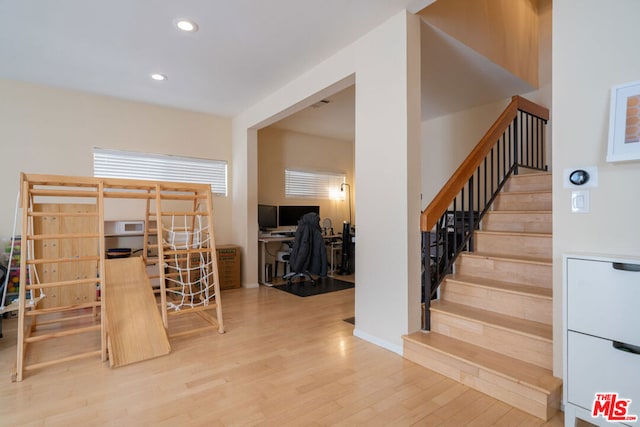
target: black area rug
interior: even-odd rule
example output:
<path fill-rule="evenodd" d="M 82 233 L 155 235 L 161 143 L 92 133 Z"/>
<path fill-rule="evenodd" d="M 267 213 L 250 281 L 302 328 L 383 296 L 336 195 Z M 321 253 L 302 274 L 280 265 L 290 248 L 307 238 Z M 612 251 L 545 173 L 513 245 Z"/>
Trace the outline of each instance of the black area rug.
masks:
<path fill-rule="evenodd" d="M 340 280 L 329 277 L 315 279 L 315 283 L 308 281 L 294 282 L 281 285 L 273 286 L 275 288 L 301 297 L 305 297 L 343 290 L 352 288 L 356 285 L 353 283 Z"/>

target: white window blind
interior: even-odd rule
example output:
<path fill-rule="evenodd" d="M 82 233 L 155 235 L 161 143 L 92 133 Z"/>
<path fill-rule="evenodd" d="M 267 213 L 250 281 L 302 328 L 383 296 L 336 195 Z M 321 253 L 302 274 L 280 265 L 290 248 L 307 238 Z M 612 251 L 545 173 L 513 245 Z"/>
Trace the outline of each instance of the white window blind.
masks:
<path fill-rule="evenodd" d="M 166 155 L 131 152 L 98 148 L 94 148 L 94 177 L 135 179 L 177 182 L 202 183 L 210 184 L 213 194 L 227 196 L 227 162 L 225 161 Z"/>
<path fill-rule="evenodd" d="M 285 196 L 289 197 L 327 199 L 343 198 L 344 192 L 340 193 L 341 184 L 345 183 L 346 177 L 344 173 L 319 172 L 315 171 L 308 171 L 289 169 L 285 169 Z"/>

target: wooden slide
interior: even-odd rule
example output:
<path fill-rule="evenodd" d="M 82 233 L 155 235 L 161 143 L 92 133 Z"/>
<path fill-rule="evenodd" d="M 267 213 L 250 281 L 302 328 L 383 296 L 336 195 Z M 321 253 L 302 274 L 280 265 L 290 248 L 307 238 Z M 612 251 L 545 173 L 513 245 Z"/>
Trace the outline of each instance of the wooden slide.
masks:
<path fill-rule="evenodd" d="M 168 354 L 171 349 L 168 339 L 150 282 L 147 276 L 143 260 L 139 257 L 105 260 L 105 272 L 104 309 L 106 313 L 107 331 L 110 366 L 115 367 L 121 366 Z"/>

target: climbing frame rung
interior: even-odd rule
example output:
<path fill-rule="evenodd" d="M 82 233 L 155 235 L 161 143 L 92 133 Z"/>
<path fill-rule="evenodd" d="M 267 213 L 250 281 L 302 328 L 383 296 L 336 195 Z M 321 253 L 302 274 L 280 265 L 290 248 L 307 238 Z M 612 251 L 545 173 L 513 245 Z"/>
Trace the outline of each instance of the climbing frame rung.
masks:
<path fill-rule="evenodd" d="M 58 338 L 90 332 L 100 330 L 100 325 L 91 325 L 93 326 L 82 327 L 61 331 L 46 334 L 31 336 L 25 339 L 25 343 L 32 343 L 46 340 L 51 339 Z"/>
<path fill-rule="evenodd" d="M 77 262 L 100 261 L 100 256 L 75 256 L 77 257 L 57 258 L 51 258 L 37 259 L 27 260 L 27 264 L 30 265 L 53 264 L 58 263 Z"/>
<path fill-rule="evenodd" d="M 38 319 L 38 326 L 57 324 L 72 322 L 79 320 L 86 319 L 94 319 L 97 317 L 93 313 L 84 314 L 74 316 L 60 317 L 46 320 Z"/>
<path fill-rule="evenodd" d="M 77 233 L 73 234 L 44 234 L 28 235 L 27 238 L 29 240 L 49 240 L 72 239 L 97 238 L 101 237 L 99 233 Z"/>
<path fill-rule="evenodd" d="M 98 193 L 94 191 L 66 190 L 55 190 L 37 189 L 33 189 L 28 192 L 32 196 L 38 196 L 61 197 L 71 197 L 90 198 L 94 198 L 98 197 Z"/>
<path fill-rule="evenodd" d="M 161 214 L 164 216 L 188 216 L 186 217 L 193 216 L 207 216 L 208 214 L 207 212 L 193 211 L 175 211 L 173 212 L 165 211 Z"/>
<path fill-rule="evenodd" d="M 30 211 L 26 214 L 30 217 L 98 217 L 98 212 L 34 212 Z"/>
<path fill-rule="evenodd" d="M 194 249 L 183 249 L 169 250 L 165 250 L 164 253 L 166 255 L 181 255 L 196 254 L 212 252 L 210 248 L 196 248 Z"/>
<path fill-rule="evenodd" d="M 86 358 L 99 356 L 101 352 L 100 350 L 95 350 L 61 358 L 49 361 L 34 363 L 29 365 L 25 365 L 24 368 L 25 371 L 30 371 L 47 367 L 67 362 L 80 360 Z"/>
<path fill-rule="evenodd" d="M 29 311 L 24 315 L 31 317 L 36 316 L 40 316 L 49 314 L 56 313 L 66 312 L 74 310 L 91 308 L 98 307 L 101 305 L 100 301 L 93 301 L 91 302 L 78 304 L 67 306 L 61 307 L 57 307 L 41 309 L 34 309 Z"/>
<path fill-rule="evenodd" d="M 182 308 L 178 311 L 171 311 L 170 310 L 169 315 L 178 315 L 198 312 L 215 309 L 217 308 L 215 303 L 211 303 L 207 305 L 203 305 L 195 307 Z"/>
<path fill-rule="evenodd" d="M 56 287 L 77 285 L 90 284 L 96 284 L 100 282 L 100 278 L 92 278 L 90 279 L 82 279 L 62 281 L 45 283 L 40 283 L 33 285 L 27 285 L 26 290 L 40 289 L 54 288 Z"/>

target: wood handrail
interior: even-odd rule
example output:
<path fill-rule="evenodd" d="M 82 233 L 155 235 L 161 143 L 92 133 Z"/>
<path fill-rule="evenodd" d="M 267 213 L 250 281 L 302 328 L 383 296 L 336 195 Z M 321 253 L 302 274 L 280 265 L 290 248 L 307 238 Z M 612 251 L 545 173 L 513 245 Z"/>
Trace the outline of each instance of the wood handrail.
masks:
<path fill-rule="evenodd" d="M 454 198 L 462 189 L 476 169 L 480 166 L 491 149 L 515 118 L 519 110 L 526 112 L 545 120 L 549 120 L 549 110 L 524 98 L 516 95 L 498 118 L 485 134 L 480 141 L 454 173 L 439 192 L 421 214 L 420 224 L 422 233 L 432 230 L 438 220 L 444 213 Z"/>

